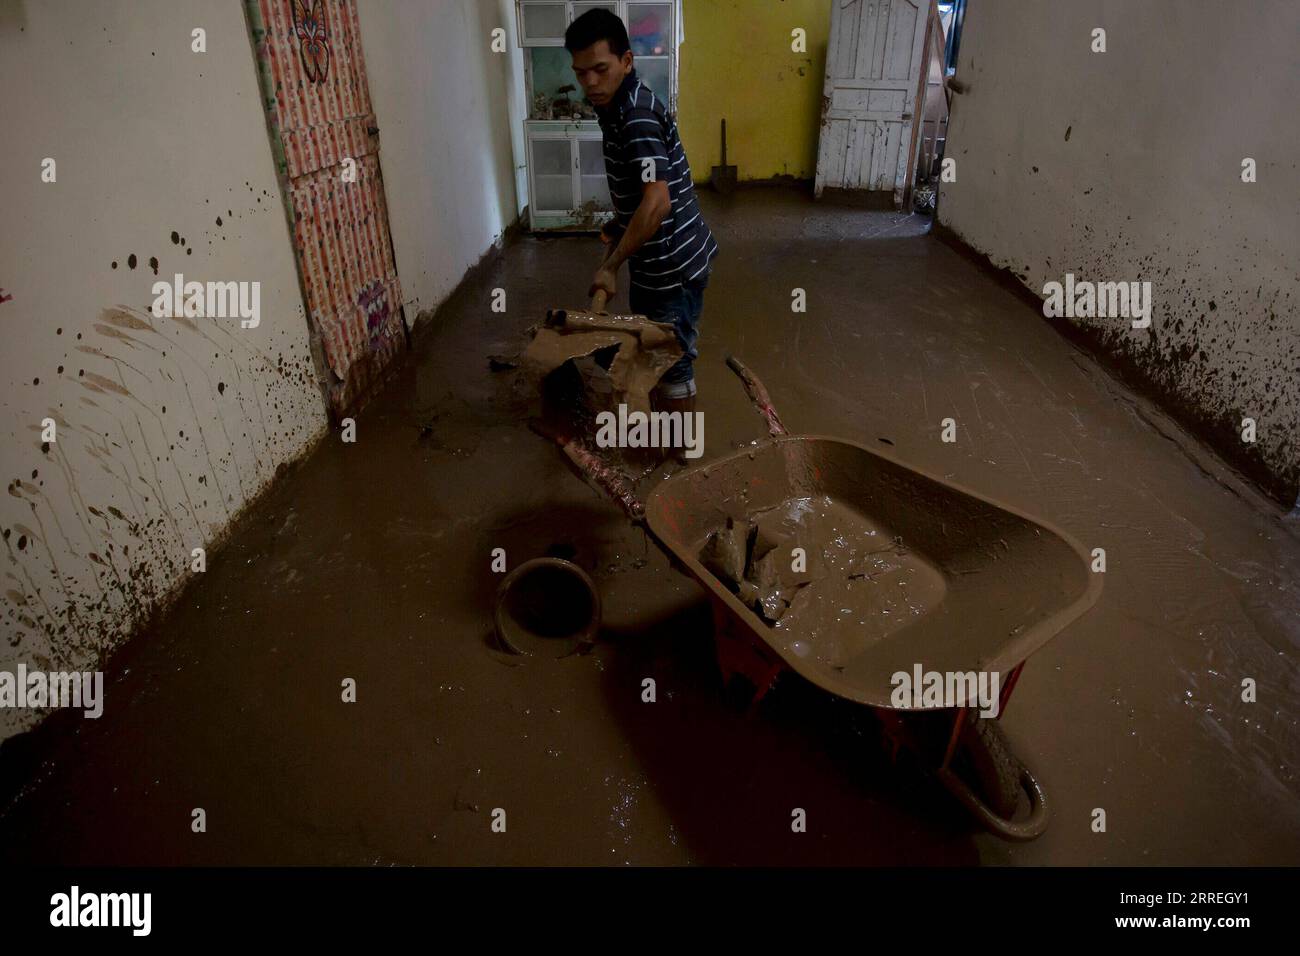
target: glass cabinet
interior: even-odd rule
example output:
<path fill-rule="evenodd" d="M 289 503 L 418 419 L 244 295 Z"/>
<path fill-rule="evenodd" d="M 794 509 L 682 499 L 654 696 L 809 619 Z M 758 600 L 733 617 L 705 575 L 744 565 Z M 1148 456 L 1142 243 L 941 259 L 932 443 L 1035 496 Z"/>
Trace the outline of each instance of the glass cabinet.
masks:
<path fill-rule="evenodd" d="M 676 96 L 677 29 L 681 0 L 586 0 L 516 0 L 518 35 L 523 48 L 528 117 L 524 124 L 527 147 L 530 228 L 536 231 L 596 229 L 613 214 L 604 169 L 601 135 L 594 110 L 585 100 L 571 68 L 571 57 L 563 46 L 564 33 L 571 21 L 594 7 L 607 9 L 620 17 L 627 28 L 637 74 L 673 110 Z"/>

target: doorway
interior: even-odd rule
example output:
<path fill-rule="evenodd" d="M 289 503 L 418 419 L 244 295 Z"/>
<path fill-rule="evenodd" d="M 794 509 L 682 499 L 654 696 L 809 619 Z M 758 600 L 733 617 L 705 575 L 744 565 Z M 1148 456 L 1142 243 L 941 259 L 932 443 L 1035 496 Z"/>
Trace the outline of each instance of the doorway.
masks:
<path fill-rule="evenodd" d="M 874 205 L 901 207 L 908 183 L 921 70 L 932 0 L 834 0 L 827 58 L 815 187 L 817 198 L 828 191 L 849 193 Z"/>

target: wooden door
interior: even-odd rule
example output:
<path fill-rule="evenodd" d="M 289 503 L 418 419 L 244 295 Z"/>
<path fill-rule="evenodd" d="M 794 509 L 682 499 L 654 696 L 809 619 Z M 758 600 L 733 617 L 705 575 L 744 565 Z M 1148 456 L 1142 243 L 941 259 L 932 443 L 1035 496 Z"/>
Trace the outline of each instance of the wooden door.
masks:
<path fill-rule="evenodd" d="M 894 206 L 901 205 L 906 181 L 930 0 L 833 0 L 815 188 L 819 197 L 826 188 L 892 193 Z"/>
<path fill-rule="evenodd" d="M 298 266 L 314 339 L 324 352 L 330 408 L 336 418 L 356 410 L 396 354 L 406 346 L 406 329 L 378 154 L 378 128 L 370 100 L 355 0 L 246 0 L 276 157 L 288 196 Z"/>

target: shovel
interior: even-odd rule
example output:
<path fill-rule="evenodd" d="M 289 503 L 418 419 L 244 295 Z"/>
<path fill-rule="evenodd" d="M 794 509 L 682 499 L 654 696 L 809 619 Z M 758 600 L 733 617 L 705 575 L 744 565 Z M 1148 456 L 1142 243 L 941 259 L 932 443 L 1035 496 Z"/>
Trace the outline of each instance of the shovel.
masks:
<path fill-rule="evenodd" d="M 725 119 L 721 119 L 721 165 L 713 166 L 711 172 L 711 184 L 713 189 L 720 194 L 729 195 L 734 191 L 737 179 L 737 167 L 733 165 L 727 165 L 726 126 Z"/>
<path fill-rule="evenodd" d="M 589 310 L 548 309 L 543 326 L 559 332 L 621 332 L 637 337 L 642 348 L 648 349 L 660 347 L 676 340 L 676 334 L 672 323 L 652 321 L 645 316 L 637 314 L 609 314 L 605 311 L 607 304 L 607 293 L 602 289 L 598 289 L 592 294 Z M 601 263 L 605 262 L 613 252 L 616 244 L 610 242 L 602 252 Z"/>

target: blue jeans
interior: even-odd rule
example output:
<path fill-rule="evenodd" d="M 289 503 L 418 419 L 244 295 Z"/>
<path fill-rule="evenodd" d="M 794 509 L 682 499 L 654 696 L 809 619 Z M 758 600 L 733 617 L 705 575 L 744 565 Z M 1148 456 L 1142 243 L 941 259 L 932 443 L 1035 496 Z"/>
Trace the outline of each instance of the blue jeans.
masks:
<path fill-rule="evenodd" d="M 653 320 L 672 324 L 684 354 L 661 378 L 661 390 L 666 398 L 684 398 L 695 394 L 693 363 L 697 356 L 698 326 L 703 305 L 703 296 L 709 280 L 709 273 L 684 283 L 677 288 L 662 291 L 650 290 L 637 285 L 630 286 L 630 304 L 632 312 L 645 315 Z"/>

